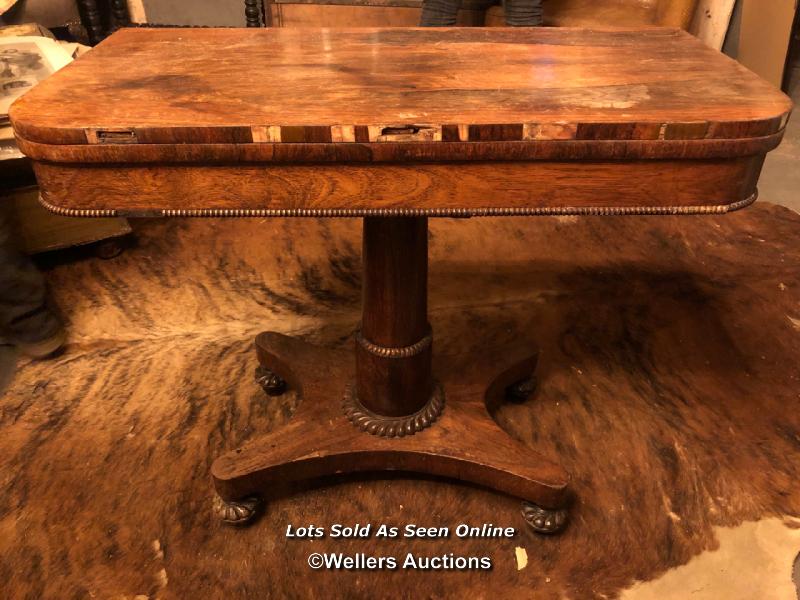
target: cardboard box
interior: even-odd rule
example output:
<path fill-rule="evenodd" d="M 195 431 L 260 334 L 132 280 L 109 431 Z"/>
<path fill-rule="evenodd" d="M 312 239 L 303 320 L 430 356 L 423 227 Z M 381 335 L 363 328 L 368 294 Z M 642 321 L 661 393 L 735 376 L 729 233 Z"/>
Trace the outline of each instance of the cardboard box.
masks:
<path fill-rule="evenodd" d="M 799 0 L 743 0 L 741 27 L 738 54 L 738 60 L 745 66 L 776 86 L 781 88 L 794 17 Z"/>

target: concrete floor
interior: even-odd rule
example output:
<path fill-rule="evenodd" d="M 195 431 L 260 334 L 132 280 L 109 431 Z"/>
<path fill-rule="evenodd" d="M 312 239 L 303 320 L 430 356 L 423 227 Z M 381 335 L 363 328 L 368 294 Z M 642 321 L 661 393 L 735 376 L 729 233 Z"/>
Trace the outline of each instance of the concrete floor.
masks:
<path fill-rule="evenodd" d="M 800 213 L 800 114 L 800 110 L 796 109 L 787 126 L 785 136 L 781 145 L 775 150 L 769 154 L 765 163 L 759 183 L 760 199 L 788 207 L 795 211 Z M 790 94 L 796 106 L 800 106 L 800 66 L 794 68 L 794 73 L 790 87 Z"/>

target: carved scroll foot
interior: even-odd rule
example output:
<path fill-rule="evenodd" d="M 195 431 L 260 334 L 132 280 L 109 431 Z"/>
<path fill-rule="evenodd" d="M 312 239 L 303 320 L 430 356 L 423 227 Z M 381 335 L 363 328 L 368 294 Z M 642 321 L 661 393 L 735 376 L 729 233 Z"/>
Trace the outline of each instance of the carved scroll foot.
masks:
<path fill-rule="evenodd" d="M 558 533 L 563 530 L 567 523 L 568 517 L 567 510 L 563 508 L 557 509 L 550 509 L 539 506 L 530 502 L 523 502 L 522 507 L 522 514 L 525 520 L 534 531 L 544 534 L 553 534 Z"/>
<path fill-rule="evenodd" d="M 264 502 L 258 497 L 252 496 L 236 501 L 228 501 L 224 500 L 219 496 L 215 494 L 213 502 L 213 509 L 215 516 L 221 520 L 224 524 L 235 526 L 243 526 L 252 523 L 260 513 Z"/>
<path fill-rule="evenodd" d="M 283 394 L 286 390 L 286 382 L 278 375 L 263 365 L 256 366 L 255 375 L 256 384 L 257 382 L 268 396 L 277 396 Z"/>

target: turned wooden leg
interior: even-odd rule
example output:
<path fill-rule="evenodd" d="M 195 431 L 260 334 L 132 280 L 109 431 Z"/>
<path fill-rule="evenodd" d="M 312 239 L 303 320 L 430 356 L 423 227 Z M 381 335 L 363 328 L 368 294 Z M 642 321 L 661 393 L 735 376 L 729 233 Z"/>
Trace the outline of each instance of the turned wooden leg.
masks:
<path fill-rule="evenodd" d="M 426 473 L 483 485 L 524 500 L 523 517 L 536 532 L 552 533 L 561 529 L 566 521 L 564 505 L 569 477 L 562 467 L 510 437 L 492 420 L 493 409 L 510 395 L 518 397 L 530 395 L 536 361 L 533 355 L 476 357 L 476 366 L 467 373 L 449 367 L 446 357 L 439 361 L 435 378 L 432 367 L 433 336 L 427 320 L 427 223 L 425 218 L 365 218 L 364 223 L 364 280 L 362 324 L 355 341 L 355 361 L 350 351 L 324 349 L 278 333 L 261 333 L 256 340 L 260 381 L 267 391 L 288 388 L 299 394 L 300 404 L 287 425 L 217 459 L 211 469 L 219 499 L 217 513 L 227 522 L 238 524 L 258 513 L 246 501 L 280 484 L 341 473 L 390 470 Z"/>
<path fill-rule="evenodd" d="M 103 38 L 103 31 L 100 13 L 98 7 L 96 0 L 78 0 L 78 5 L 81 21 L 87 32 L 90 44 L 94 45 L 100 42 Z"/>
<path fill-rule="evenodd" d="M 262 4 L 261 0 L 245 0 L 245 5 L 246 27 L 260 27 L 261 25 Z"/>
<path fill-rule="evenodd" d="M 112 24 L 111 31 L 116 31 L 120 28 L 130 24 L 130 18 L 127 1 L 125 0 L 111 0 Z"/>

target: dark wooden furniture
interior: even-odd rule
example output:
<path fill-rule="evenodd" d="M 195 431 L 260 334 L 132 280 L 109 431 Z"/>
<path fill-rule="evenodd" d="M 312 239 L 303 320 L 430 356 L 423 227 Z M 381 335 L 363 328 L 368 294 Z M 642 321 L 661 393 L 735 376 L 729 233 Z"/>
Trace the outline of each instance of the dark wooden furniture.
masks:
<path fill-rule="evenodd" d="M 550 26 L 590 27 L 603 26 L 657 26 L 678 27 L 688 30 L 698 4 L 697 0 L 544 0 L 543 4 L 545 25 Z M 501 26 L 505 24 L 504 10 L 501 2 L 494 2 L 495 5 L 487 10 L 485 21 L 486 26 Z"/>
<path fill-rule="evenodd" d="M 260 27 L 265 24 L 266 16 L 262 0 L 244 0 L 245 8 L 245 18 L 247 27 Z"/>
<path fill-rule="evenodd" d="M 95 45 L 107 36 L 120 28 L 130 24 L 130 17 L 126 0 L 109 0 L 105 3 L 94 0 L 77 0 L 81 23 L 86 31 L 89 43 Z"/>
<path fill-rule="evenodd" d="M 247 26 L 258 27 L 265 23 L 276 27 L 305 27 L 370 26 L 375 27 L 398 26 L 417 26 L 420 22 L 422 0 L 271 0 L 265 3 L 260 0 L 244 0 Z M 688 29 L 697 6 L 697 0 L 543 0 L 544 24 L 548 26 L 569 27 L 638 27 L 655 25 Z M 506 26 L 504 8 L 499 0 L 461 0 L 457 21 L 458 26 Z"/>
<path fill-rule="evenodd" d="M 233 523 L 247 522 L 257 511 L 255 496 L 277 483 L 344 472 L 389 469 L 419 471 L 475 482 L 524 499 L 526 520 L 538 531 L 553 532 L 563 527 L 569 477 L 560 466 L 507 436 L 490 418 L 491 406 L 507 397 L 523 398 L 530 392 L 536 354 L 475 356 L 481 372 L 494 373 L 480 385 L 458 373 L 436 371 L 427 316 L 427 218 L 514 215 L 721 214 L 753 203 L 764 154 L 779 144 L 791 107 L 789 99 L 741 67 L 677 29 L 591 31 L 574 29 L 511 30 L 497 29 L 207 30 L 123 30 L 16 102 L 10 113 L 21 149 L 34 160 L 45 207 L 73 216 L 260 216 L 364 217 L 363 319 L 355 341 L 355 358 L 271 332 L 257 336 L 258 380 L 271 395 L 294 387 L 304 400 L 286 427 L 216 460 L 212 469 L 222 518 Z"/>
<path fill-rule="evenodd" d="M 78 12 L 81 18 L 81 24 L 84 28 L 90 44 L 95 45 L 121 27 L 130 25 L 131 17 L 128 11 L 128 4 L 126 0 L 109 0 L 105 2 L 97 2 L 97 0 L 78 0 Z"/>

